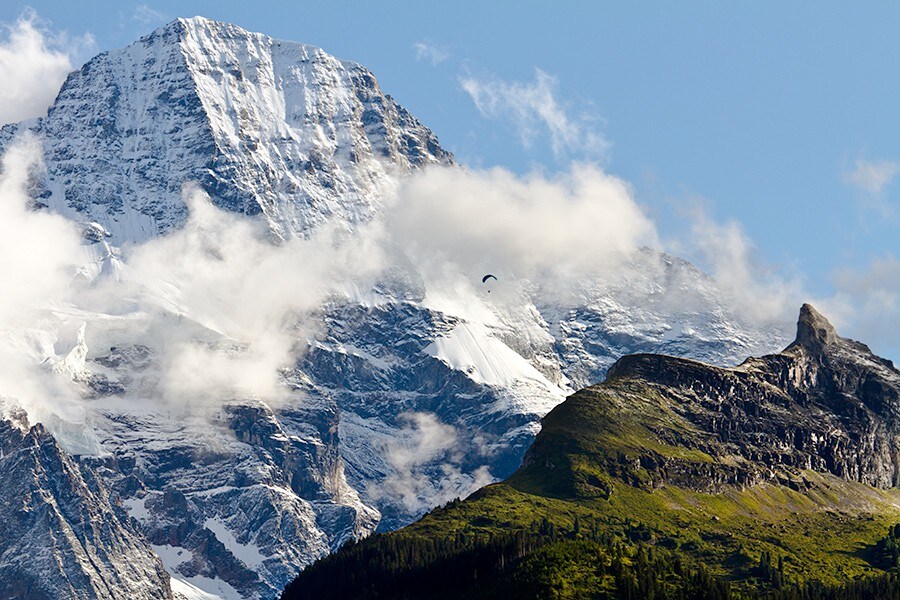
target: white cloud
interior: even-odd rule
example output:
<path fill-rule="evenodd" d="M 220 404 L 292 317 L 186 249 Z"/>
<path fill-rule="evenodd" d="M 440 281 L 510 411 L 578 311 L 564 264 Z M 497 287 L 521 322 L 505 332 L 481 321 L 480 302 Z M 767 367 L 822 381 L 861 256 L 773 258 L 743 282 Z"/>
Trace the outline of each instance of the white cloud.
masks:
<path fill-rule="evenodd" d="M 845 173 L 845 181 L 851 184 L 864 192 L 874 195 L 880 195 L 893 181 L 900 171 L 900 163 L 887 160 L 868 161 L 863 159 L 857 159 L 853 170 Z"/>
<path fill-rule="evenodd" d="M 434 66 L 444 62 L 450 58 L 451 54 L 447 51 L 439 48 L 427 41 L 420 41 L 413 44 L 417 60 L 421 61 L 425 60 L 430 62 Z"/>
<path fill-rule="evenodd" d="M 833 278 L 835 295 L 815 301 L 823 313 L 835 322 L 839 334 L 862 341 L 872 346 L 876 351 L 897 353 L 900 349 L 896 335 L 900 328 L 900 260 L 891 254 L 872 261 L 861 268 L 843 268 L 836 271 Z"/>
<path fill-rule="evenodd" d="M 159 24 L 169 20 L 169 17 L 165 14 L 153 8 L 146 4 L 141 4 L 136 6 L 132 14 L 132 18 L 133 20 L 145 25 L 150 25 Z"/>
<path fill-rule="evenodd" d="M 556 97 L 558 83 L 555 77 L 539 69 L 535 69 L 535 80 L 531 82 L 510 82 L 497 79 L 481 80 L 468 76 L 460 79 L 461 85 L 473 100 L 481 114 L 487 117 L 509 121 L 516 129 L 524 146 L 530 148 L 540 136 L 545 135 L 549 137 L 552 150 L 557 157 L 572 154 L 594 157 L 602 155 L 608 148 L 608 143 L 595 129 L 595 122 L 584 116 L 572 116 L 569 110 Z"/>
<path fill-rule="evenodd" d="M 72 422 L 80 422 L 84 417 L 77 390 L 67 378 L 54 371 L 47 359 L 56 355 L 55 347 L 60 341 L 60 319 L 55 312 L 78 286 L 78 266 L 87 260 L 76 226 L 62 217 L 30 209 L 27 188 L 31 174 L 41 168 L 39 143 L 32 136 L 24 136 L 12 145 L 3 156 L 0 178 L 0 270 L 3 274 L 3 292 L 0 296 L 0 376 L 0 399 L 14 398 L 35 420 L 44 420 L 54 414 Z"/>
<path fill-rule="evenodd" d="M 393 470 L 383 482 L 370 484 L 368 490 L 371 497 L 401 504 L 410 513 L 416 514 L 459 497 L 465 497 L 477 489 L 495 481 L 487 466 L 482 466 L 467 474 L 462 472 L 461 465 L 463 459 L 458 432 L 455 428 L 440 421 L 433 413 L 412 412 L 399 415 L 405 426 L 396 438 L 390 439 L 383 448 L 385 459 Z"/>
<path fill-rule="evenodd" d="M 112 299 L 122 294 L 123 283 L 137 288 L 142 312 L 157 313 L 157 322 L 165 317 L 159 311 L 184 316 L 217 335 L 212 343 L 160 330 L 159 346 L 164 348 L 162 386 L 158 391 L 163 398 L 175 401 L 206 399 L 216 402 L 229 398 L 260 397 L 273 402 L 285 393 L 277 377 L 280 368 L 290 367 L 304 349 L 302 343 L 314 336 L 318 323 L 308 316 L 337 288 L 350 279 L 364 279 L 368 273 L 377 271 L 379 252 L 366 246 L 365 240 L 347 240 L 337 248 L 328 229 L 307 240 L 295 239 L 273 247 L 260 224 L 217 209 L 202 192 L 195 190 L 186 192 L 191 217 L 184 228 L 168 236 L 151 240 L 126 257 L 118 283 L 107 294 Z"/>
<path fill-rule="evenodd" d="M 792 318 L 804 299 L 803 284 L 795 277 L 785 276 L 773 267 L 760 261 L 758 251 L 752 241 L 738 222 L 732 220 L 721 223 L 714 220 L 702 209 L 695 207 L 686 213 L 689 225 L 689 232 L 683 239 L 670 241 L 672 250 L 689 258 L 713 276 L 721 290 L 725 292 L 735 307 L 743 314 L 758 322 L 785 323 Z"/>
<path fill-rule="evenodd" d="M 317 331 L 320 321 L 312 316 L 331 294 L 357 285 L 370 290 L 381 267 L 381 249 L 373 246 L 369 234 L 336 243 L 337 233 L 324 229 L 312 238 L 273 245 L 260 224 L 217 209 L 201 191 L 186 191 L 191 216 L 183 229 L 120 253 L 101 244 L 84 245 L 78 225 L 62 217 L 30 208 L 27 190 L 35 171 L 40 168 L 40 144 L 28 134 L 15 142 L 4 155 L 0 184 L 0 266 L 5 281 L 0 300 L 0 399 L 12 400 L 27 410 L 32 419 L 55 427 L 64 444 L 72 442 L 60 421 L 82 423 L 85 417 L 84 395 L 91 367 L 84 362 L 86 352 L 100 357 L 105 348 L 143 345 L 153 352 L 152 374 L 135 379 L 126 392 L 129 401 L 146 408 L 161 404 L 203 417 L 230 400 L 251 398 L 278 403 L 289 392 L 282 382 L 282 369 L 293 366 Z"/>
<path fill-rule="evenodd" d="M 94 44 L 90 36 L 72 39 L 63 33 L 51 32 L 42 25 L 34 11 L 27 11 L 13 24 L 3 24 L 3 38 L 0 42 L 0 125 L 43 115 L 54 99 L 67 74 L 73 69 L 72 59 L 74 54 Z"/>
<path fill-rule="evenodd" d="M 387 219 L 390 237 L 431 277 L 439 276 L 447 265 L 471 277 L 490 272 L 513 278 L 563 287 L 587 275 L 614 271 L 617 263 L 642 245 L 657 245 L 655 227 L 636 202 L 627 183 L 590 165 L 574 165 L 569 173 L 548 177 L 537 174 L 522 178 L 500 168 L 487 171 L 435 168 L 411 177 L 402 186 Z"/>

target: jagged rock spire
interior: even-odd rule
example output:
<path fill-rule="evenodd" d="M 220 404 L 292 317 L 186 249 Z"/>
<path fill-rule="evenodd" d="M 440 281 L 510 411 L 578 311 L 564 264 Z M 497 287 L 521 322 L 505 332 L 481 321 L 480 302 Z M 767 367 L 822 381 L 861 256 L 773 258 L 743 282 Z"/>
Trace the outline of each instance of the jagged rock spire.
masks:
<path fill-rule="evenodd" d="M 818 350 L 837 341 L 838 337 L 834 328 L 829 321 L 807 302 L 801 306 L 798 322 L 796 340 L 793 344 L 802 346 L 809 350 Z"/>

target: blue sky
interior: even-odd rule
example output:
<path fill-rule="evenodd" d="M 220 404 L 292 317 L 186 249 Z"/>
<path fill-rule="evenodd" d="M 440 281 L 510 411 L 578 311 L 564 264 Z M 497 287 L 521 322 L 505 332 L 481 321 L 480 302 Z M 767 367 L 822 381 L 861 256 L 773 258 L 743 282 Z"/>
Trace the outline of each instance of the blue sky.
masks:
<path fill-rule="evenodd" d="M 64 31 L 79 43 L 78 60 L 104 49 L 122 46 L 177 16 L 205 15 L 281 38 L 319 45 L 337 56 L 365 64 L 377 75 L 382 87 L 430 127 L 463 163 L 478 167 L 502 166 L 517 172 L 566 170 L 572 161 L 595 160 L 633 185 L 636 197 L 653 216 L 662 235 L 704 267 L 709 257 L 695 255 L 683 241 L 698 210 L 753 243 L 752 260 L 763 275 L 797 282 L 812 298 L 843 296 L 845 310 L 870 310 L 866 326 L 856 323 L 853 335 L 868 336 L 875 349 L 900 357 L 900 344 L 893 341 L 900 318 L 900 268 L 897 237 L 900 160 L 900 84 L 896 75 L 900 58 L 900 3 L 877 2 L 855 5 L 835 2 L 679 3 L 501 2 L 311 2 L 98 1 L 81 3 L 35 0 L 29 3 L 5 2 L 0 9 L 0 21 L 12 22 L 30 5 L 54 32 Z M 885 329 L 876 322 L 882 311 L 893 311 Z"/>

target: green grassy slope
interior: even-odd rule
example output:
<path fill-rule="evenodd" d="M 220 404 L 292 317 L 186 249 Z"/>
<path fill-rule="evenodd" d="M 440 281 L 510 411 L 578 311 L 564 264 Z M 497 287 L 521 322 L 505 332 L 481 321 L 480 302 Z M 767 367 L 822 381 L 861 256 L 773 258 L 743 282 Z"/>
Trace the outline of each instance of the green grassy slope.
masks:
<path fill-rule="evenodd" d="M 357 574 L 363 570 L 373 577 L 343 597 L 401 598 L 482 597 L 560 598 L 647 597 L 638 587 L 641 577 L 657 586 L 654 597 L 715 597 L 756 596 L 810 580 L 838 584 L 883 573 L 874 556 L 876 543 L 900 517 L 900 494 L 816 472 L 799 472 L 797 490 L 782 483 L 764 483 L 747 487 L 727 486 L 714 493 L 654 482 L 658 475 L 641 466 L 641 456 L 665 457 L 685 469 L 705 469 L 737 461 L 662 440 L 676 432 L 680 440 L 710 443 L 655 390 L 639 381 L 621 381 L 576 393 L 545 418 L 543 429 L 524 466 L 506 481 L 486 487 L 468 499 L 437 509 L 401 531 L 374 537 L 343 551 L 306 571 L 284 597 L 328 597 L 325 592 L 349 577 L 336 575 L 343 568 Z M 501 551 L 494 548 L 518 531 L 535 547 L 500 560 Z M 480 581 L 456 575 L 434 588 L 442 572 L 477 570 L 476 564 L 488 564 Z M 776 578 L 759 567 L 765 556 L 781 569 Z M 727 581 L 727 594 L 708 581 L 711 575 Z M 384 588 L 384 581 L 400 582 L 399 590 Z M 471 558 L 480 550 L 495 561 Z M 655 566 L 638 568 L 649 556 Z M 628 576 L 635 587 L 629 589 L 623 580 Z"/>
<path fill-rule="evenodd" d="M 646 529 L 645 543 L 681 553 L 738 584 L 737 589 L 754 585 L 754 571 L 764 551 L 783 559 L 786 577 L 796 581 L 811 579 L 834 583 L 879 572 L 871 563 L 870 548 L 895 523 L 900 522 L 900 490 L 882 490 L 813 471 L 799 473 L 797 489 L 778 483 L 765 483 L 744 488 L 728 486 L 718 493 L 706 493 L 670 485 L 646 489 L 655 476 L 639 465 L 639 458 L 649 453 L 672 458 L 684 465 L 703 467 L 716 463 L 709 454 L 663 443 L 653 429 L 660 426 L 680 429 L 685 436 L 700 436 L 651 390 L 643 394 L 639 383 L 619 382 L 617 393 L 605 388 L 590 388 L 572 396 L 544 419 L 543 429 L 529 457 L 530 462 L 504 482 L 485 488 L 466 501 L 434 511 L 398 534 L 434 538 L 465 532 L 499 533 L 527 527 L 537 519 L 547 518 L 559 529 L 572 530 L 576 517 L 624 540 L 633 527 Z"/>
<path fill-rule="evenodd" d="M 896 578 L 900 541 L 883 537 L 900 521 L 900 490 L 892 486 L 900 441 L 900 372 L 861 344 L 840 338 L 812 307 L 803 306 L 796 341 L 781 354 L 750 360 L 735 369 L 720 369 L 692 361 L 652 355 L 626 356 L 611 369 L 607 381 L 576 393 L 548 414 L 520 469 L 507 479 L 434 511 L 408 527 L 354 544 L 306 569 L 284 593 L 285 600 L 295 598 L 814 598 L 900 598 L 900 586 Z"/>

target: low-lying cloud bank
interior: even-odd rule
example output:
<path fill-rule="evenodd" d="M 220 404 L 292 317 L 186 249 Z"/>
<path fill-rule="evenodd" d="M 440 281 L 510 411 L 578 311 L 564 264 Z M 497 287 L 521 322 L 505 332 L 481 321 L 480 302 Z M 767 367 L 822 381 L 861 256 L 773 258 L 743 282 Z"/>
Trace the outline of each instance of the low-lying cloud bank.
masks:
<path fill-rule="evenodd" d="M 532 301 L 576 306 L 586 298 L 578 292 L 600 282 L 623 290 L 634 280 L 641 294 L 654 266 L 642 249 L 660 247 L 656 227 L 637 202 L 628 183 L 588 164 L 575 165 L 567 174 L 517 176 L 501 169 L 482 171 L 440 167 L 411 176 L 388 203 L 384 216 L 350 234 L 323 228 L 309 238 L 273 244 L 260 223 L 216 209 L 201 191 L 187 187 L 184 194 L 191 213 L 184 229 L 127 250 L 82 242 L 81 225 L 31 207 L 28 184 L 41 161 L 38 141 L 24 136 L 5 154 L 0 182 L 0 255 L 8 290 L 0 299 L 0 353 L 5 359 L 0 384 L 4 397 L 16 399 L 41 421 L 50 413 L 73 423 L 85 418 L 81 398 L 89 382 L 84 353 L 138 344 L 153 351 L 157 373 L 128 388 L 134 401 L 202 412 L 233 399 L 250 397 L 277 404 L 286 393 L 281 374 L 299 359 L 319 329 L 318 309 L 331 297 L 370 291 L 388 266 L 405 265 L 424 281 L 427 297 L 455 297 L 484 311 L 517 309 Z M 736 305 L 748 307 L 754 319 L 773 323 L 788 322 L 799 301 L 796 288 L 777 280 L 763 281 L 752 263 L 752 248 L 735 224 L 721 226 L 698 216 L 692 229 L 691 242 L 709 256 L 715 273 Z M 482 293 L 481 278 L 491 272 L 504 282 L 489 297 Z"/>
<path fill-rule="evenodd" d="M 273 246 L 260 224 L 216 209 L 201 191 L 189 188 L 186 192 L 191 218 L 183 229 L 135 248 L 125 259 L 118 280 L 104 280 L 99 297 L 107 299 L 117 298 L 123 285 L 135 290 L 133 309 L 154 315 L 154 323 L 172 314 L 205 329 L 210 334 L 184 339 L 177 326 L 161 328 L 158 332 L 164 363 L 162 396 L 172 401 L 187 397 L 195 401 L 213 401 L 225 398 L 258 397 L 272 402 L 284 391 L 275 377 L 280 368 L 289 367 L 317 332 L 319 323 L 309 317 L 336 290 L 348 280 L 370 288 L 381 265 L 381 252 L 365 236 L 346 239 L 337 244 L 335 233 L 325 228 L 309 239 L 295 239 Z"/>
<path fill-rule="evenodd" d="M 48 361 L 55 355 L 56 330 L 62 325 L 56 311 L 65 310 L 80 286 L 79 268 L 89 260 L 74 224 L 59 216 L 31 210 L 29 197 L 26 192 L 30 174 L 41 167 L 39 149 L 36 139 L 25 137 L 3 155 L 0 177 L 0 271 L 3 277 L 3 292 L 0 296 L 0 386 L 2 398 L 15 398 L 35 418 L 42 420 L 55 413 L 65 420 L 76 421 L 83 419 L 83 412 L 77 392 L 65 378 L 56 374 Z"/>
<path fill-rule="evenodd" d="M 274 245 L 259 223 L 216 209 L 201 191 L 189 188 L 185 192 L 191 215 L 184 229 L 125 251 L 83 241 L 81 225 L 34 207 L 28 195 L 29 180 L 41 166 L 39 143 L 28 135 L 18 140 L 4 156 L 0 178 L 0 265 L 4 274 L 4 294 L 0 295 L 0 395 L 23 406 L 35 420 L 47 421 L 51 414 L 74 424 L 84 420 L 83 397 L 92 381 L 85 367 L 85 352 L 138 345 L 153 353 L 155 373 L 129 389 L 133 401 L 201 412 L 233 399 L 253 398 L 276 403 L 286 394 L 279 371 L 291 366 L 317 332 L 318 321 L 312 317 L 330 295 L 352 283 L 370 289 L 382 266 L 382 252 L 372 236 L 342 237 L 325 228 L 314 236 Z"/>

